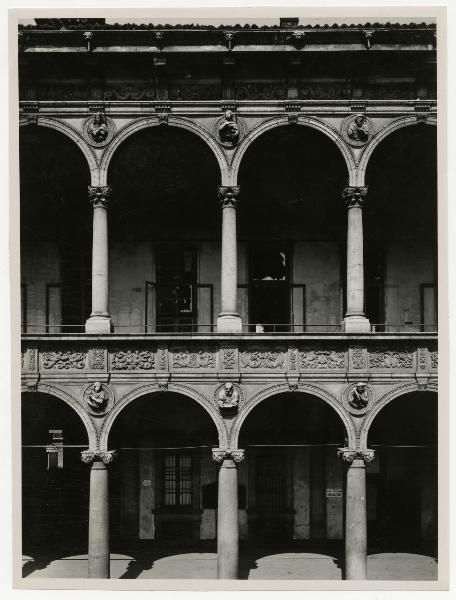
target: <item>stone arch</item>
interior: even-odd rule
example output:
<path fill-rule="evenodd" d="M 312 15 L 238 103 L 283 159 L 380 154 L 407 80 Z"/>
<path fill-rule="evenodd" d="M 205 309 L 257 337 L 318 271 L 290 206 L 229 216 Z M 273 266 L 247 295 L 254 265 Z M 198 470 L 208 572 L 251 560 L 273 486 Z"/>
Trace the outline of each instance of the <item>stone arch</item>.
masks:
<path fill-rule="evenodd" d="M 303 117 L 299 116 L 297 125 L 310 127 L 321 132 L 334 142 L 339 149 L 345 161 L 348 174 L 349 185 L 355 185 L 356 175 L 356 164 L 352 152 L 340 134 L 332 127 L 320 120 L 312 117 Z M 231 164 L 229 176 L 229 185 L 237 185 L 239 172 L 242 160 L 247 150 L 254 141 L 263 134 L 274 128 L 289 125 L 288 116 L 281 116 L 265 121 L 251 131 L 242 141 L 235 153 Z"/>
<path fill-rule="evenodd" d="M 363 151 L 360 158 L 357 173 L 357 177 L 355 185 L 360 186 L 365 186 L 365 175 L 370 158 L 377 147 L 386 137 L 395 131 L 405 127 L 417 125 L 417 119 L 415 115 L 409 115 L 397 119 L 388 124 L 374 135 Z M 438 123 L 434 117 L 430 117 L 425 122 L 425 124 L 434 126 Z"/>
<path fill-rule="evenodd" d="M 100 181 L 99 185 L 108 185 L 107 176 L 110 163 L 114 154 L 120 145 L 128 138 L 132 135 L 146 128 L 160 126 L 160 122 L 156 118 L 146 117 L 148 118 L 138 119 L 127 125 L 119 131 L 105 150 L 102 156 L 100 164 Z M 203 140 L 210 148 L 219 166 L 220 172 L 220 179 L 221 185 L 226 185 L 228 167 L 225 155 L 220 147 L 206 129 L 190 120 L 180 117 L 169 115 L 168 120 L 168 126 L 184 129 L 193 133 Z"/>
<path fill-rule="evenodd" d="M 92 420 L 81 404 L 71 395 L 67 392 L 55 386 L 42 383 L 38 383 L 34 389 L 32 390 L 23 384 L 21 388 L 21 392 L 31 393 L 38 392 L 48 394 L 62 400 L 76 412 L 82 421 L 85 427 L 87 433 L 90 450 L 96 450 L 98 446 L 98 438 L 96 429 Z"/>
<path fill-rule="evenodd" d="M 366 449 L 367 447 L 368 436 L 370 428 L 375 418 L 382 409 L 393 400 L 398 397 L 402 396 L 411 392 L 415 392 L 422 391 L 417 382 L 410 382 L 396 387 L 385 394 L 378 400 L 371 411 L 367 415 L 361 427 L 359 444 L 361 449 Z M 437 393 L 438 387 L 436 382 L 430 382 L 424 390 Z"/>
<path fill-rule="evenodd" d="M 334 396 L 329 392 L 323 388 L 306 383 L 299 383 L 296 392 L 303 392 L 317 397 L 331 406 L 339 416 L 345 428 L 347 434 L 349 448 L 356 448 L 356 434 L 353 423 L 348 414 Z M 243 423 L 252 410 L 264 400 L 269 397 L 286 392 L 290 392 L 290 386 L 284 383 L 267 387 L 260 391 L 249 400 L 240 411 L 233 424 L 230 436 L 230 447 L 236 449 L 239 441 L 239 437 Z"/>
<path fill-rule="evenodd" d="M 99 185 L 99 170 L 96 157 L 93 151 L 83 138 L 78 131 L 69 125 L 57 119 L 39 116 L 37 122 L 37 126 L 47 127 L 55 130 L 61 133 L 73 141 L 79 148 L 83 154 L 87 162 L 91 178 L 91 184 L 95 186 Z M 20 126 L 25 126 L 30 125 L 29 121 L 20 120 Z"/>
<path fill-rule="evenodd" d="M 170 383 L 165 390 L 160 390 L 157 384 L 147 384 L 134 389 L 126 394 L 117 402 L 109 413 L 104 421 L 100 432 L 99 441 L 99 446 L 101 450 L 108 450 L 107 445 L 111 429 L 117 417 L 123 410 L 127 406 L 136 399 L 146 395 L 154 393 L 173 392 L 183 395 L 197 402 L 210 416 L 216 428 L 218 435 L 220 447 L 227 447 L 227 433 L 223 421 L 215 407 L 207 398 L 189 386 L 175 383 Z"/>

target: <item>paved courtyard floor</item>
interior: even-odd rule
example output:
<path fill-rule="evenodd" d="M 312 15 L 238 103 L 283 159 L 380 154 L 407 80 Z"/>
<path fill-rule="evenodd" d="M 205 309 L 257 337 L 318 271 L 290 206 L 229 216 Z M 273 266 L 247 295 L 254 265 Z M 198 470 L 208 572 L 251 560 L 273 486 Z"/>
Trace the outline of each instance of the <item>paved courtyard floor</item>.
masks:
<path fill-rule="evenodd" d="M 286 549 L 261 549 L 241 546 L 240 554 L 239 579 L 260 580 L 280 579 L 301 580 L 342 580 L 343 556 L 338 545 L 315 549 L 306 544 L 290 543 Z M 184 550 L 175 546 L 157 548 L 149 543 L 137 545 L 127 551 L 122 552 L 113 550 L 111 554 L 111 578 L 136 579 L 216 579 L 216 553 L 214 544 L 210 542 Z M 407 552 L 383 552 L 368 555 L 368 580 L 437 580 L 437 560 L 430 555 Z M 35 552 L 23 555 L 23 577 L 40 578 L 87 578 L 87 554 L 82 552 L 55 552 L 51 554 Z"/>

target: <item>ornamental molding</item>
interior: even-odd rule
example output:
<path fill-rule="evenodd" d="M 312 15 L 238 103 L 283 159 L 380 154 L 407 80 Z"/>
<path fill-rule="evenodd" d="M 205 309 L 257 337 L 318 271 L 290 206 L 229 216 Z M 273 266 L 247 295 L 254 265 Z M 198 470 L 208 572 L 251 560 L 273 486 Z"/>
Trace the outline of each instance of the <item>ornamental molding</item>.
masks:
<path fill-rule="evenodd" d="M 52 352 L 42 352 L 42 363 L 43 369 L 49 370 L 53 369 L 62 370 L 70 370 L 74 369 L 79 370 L 85 369 L 87 357 L 87 352 L 61 351 L 56 351 Z"/>
<path fill-rule="evenodd" d="M 349 385 L 344 391 L 342 397 L 342 404 L 347 411 L 355 416 L 361 416 L 369 411 L 373 403 L 373 393 L 370 387 L 364 382 L 360 382 Z"/>
<path fill-rule="evenodd" d="M 112 358 L 111 365 L 112 370 L 123 371 L 130 370 L 144 370 L 149 371 L 155 368 L 155 351 L 149 350 L 141 350 L 131 350 L 115 352 Z"/>
<path fill-rule="evenodd" d="M 232 459 L 234 462 L 239 463 L 244 459 L 245 455 L 245 451 L 242 449 L 228 449 L 212 448 L 212 457 L 214 461 L 218 463 L 222 463 L 226 459 Z"/>
<path fill-rule="evenodd" d="M 103 208 L 107 208 L 108 206 L 112 190 L 111 186 L 88 186 L 88 193 L 89 199 L 94 209 L 99 207 Z"/>
<path fill-rule="evenodd" d="M 367 186 L 356 187 L 350 186 L 345 188 L 342 192 L 342 200 L 345 202 L 348 209 L 353 208 L 362 208 L 365 203 L 368 190 Z"/>
<path fill-rule="evenodd" d="M 83 394 L 83 403 L 88 413 L 95 417 L 102 417 L 112 408 L 114 401 L 114 395 L 112 390 L 105 384 L 97 381 L 86 388 Z"/>
<path fill-rule="evenodd" d="M 256 369 L 281 369 L 285 368 L 285 353 L 282 351 L 270 351 L 256 350 L 254 351 L 243 351 L 240 355 L 241 365 L 243 368 Z"/>
<path fill-rule="evenodd" d="M 116 456 L 116 451 L 94 451 L 86 450 L 81 452 L 81 459 L 83 463 L 88 464 L 92 464 L 95 462 L 101 462 L 105 465 L 111 464 Z"/>
<path fill-rule="evenodd" d="M 236 208 L 237 203 L 240 192 L 240 186 L 219 186 L 217 190 L 217 195 L 218 199 L 221 203 L 222 209 L 229 207 Z"/>
<path fill-rule="evenodd" d="M 345 369 L 345 359 L 346 353 L 345 351 L 325 350 L 319 350 L 301 349 L 300 352 L 301 364 L 301 368 L 305 370 L 310 369 Z"/>
<path fill-rule="evenodd" d="M 98 110 L 95 114 L 91 115 L 83 124 L 82 131 L 85 141 L 91 146 L 97 148 L 102 148 L 109 144 L 113 138 L 116 130 L 114 122 L 111 118 L 107 117 L 104 110 Z"/>
<path fill-rule="evenodd" d="M 372 461 L 375 457 L 375 451 L 370 449 L 362 450 L 354 450 L 347 448 L 338 448 L 337 455 L 345 462 L 352 463 L 356 459 L 360 459 L 367 463 Z"/>

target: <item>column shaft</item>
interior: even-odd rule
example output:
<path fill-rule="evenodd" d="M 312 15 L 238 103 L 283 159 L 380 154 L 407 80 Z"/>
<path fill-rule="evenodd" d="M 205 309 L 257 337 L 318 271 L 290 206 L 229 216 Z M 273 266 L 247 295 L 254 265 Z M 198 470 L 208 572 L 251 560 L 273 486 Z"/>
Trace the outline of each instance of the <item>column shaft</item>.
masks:
<path fill-rule="evenodd" d="M 224 458 L 219 471 L 218 506 L 217 545 L 217 576 L 221 579 L 237 579 L 238 575 L 239 541 L 238 510 L 238 500 L 237 467 L 233 459 L 229 458 Z"/>
<path fill-rule="evenodd" d="M 364 276 L 363 253 L 363 219 L 361 206 L 352 206 L 348 211 L 347 248 L 347 307 L 346 316 L 364 316 Z"/>
<path fill-rule="evenodd" d="M 109 525 L 108 471 L 104 463 L 100 460 L 94 460 L 90 473 L 89 527 L 88 558 L 88 578 L 110 578 Z"/>
<path fill-rule="evenodd" d="M 93 210 L 93 233 L 92 256 L 92 316 L 108 316 L 108 229 L 107 210 L 104 206 L 96 205 Z"/>
<path fill-rule="evenodd" d="M 363 458 L 355 458 L 348 468 L 347 473 L 346 496 L 346 516 L 345 539 L 345 578 L 362 580 L 367 578 L 367 529 L 365 464 Z"/>

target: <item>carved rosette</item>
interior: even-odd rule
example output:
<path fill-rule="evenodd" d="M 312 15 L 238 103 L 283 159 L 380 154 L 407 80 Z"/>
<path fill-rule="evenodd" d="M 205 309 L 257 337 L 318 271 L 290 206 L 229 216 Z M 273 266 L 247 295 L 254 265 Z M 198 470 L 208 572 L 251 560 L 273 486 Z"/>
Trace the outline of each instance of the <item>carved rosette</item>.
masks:
<path fill-rule="evenodd" d="M 81 452 L 81 460 L 86 464 L 91 464 L 94 462 L 103 462 L 103 464 L 107 465 L 113 462 L 114 458 L 116 455 L 116 451 L 94 451 L 86 450 Z"/>
<path fill-rule="evenodd" d="M 217 195 L 218 199 L 221 203 L 222 209 L 227 208 L 236 208 L 240 191 L 240 186 L 219 186 L 217 190 Z"/>
<path fill-rule="evenodd" d="M 114 401 L 114 396 L 113 392 L 105 383 L 95 382 L 86 388 L 83 395 L 83 400 L 84 406 L 88 413 L 95 417 L 103 417 L 112 408 Z"/>
<path fill-rule="evenodd" d="M 97 148 L 101 148 L 105 146 L 113 139 L 115 132 L 115 126 L 113 120 L 107 117 L 103 111 L 99 111 L 89 117 L 83 124 L 83 135 L 88 144 Z"/>
<path fill-rule="evenodd" d="M 353 208 L 363 208 L 365 203 L 368 189 L 366 186 L 360 187 L 354 187 L 350 186 L 345 188 L 342 192 L 342 200 L 345 202 L 348 209 Z"/>
<path fill-rule="evenodd" d="M 345 140 L 353 147 L 361 147 L 367 144 L 373 135 L 374 129 L 372 121 L 362 112 L 356 114 L 352 114 L 343 121 L 341 127 L 342 134 Z"/>
<path fill-rule="evenodd" d="M 212 448 L 212 454 L 213 460 L 218 463 L 222 463 L 226 459 L 232 459 L 234 462 L 239 463 L 243 460 L 245 455 L 245 451 L 241 449 L 228 449 Z"/>
<path fill-rule="evenodd" d="M 89 200 L 94 208 L 107 208 L 108 206 L 112 190 L 110 186 L 88 186 L 88 192 Z"/>
<path fill-rule="evenodd" d="M 347 448 L 338 448 L 338 455 L 344 462 L 351 463 L 356 459 L 360 459 L 367 463 L 372 461 L 375 457 L 375 451 L 370 449 L 360 450 L 355 450 Z"/>
<path fill-rule="evenodd" d="M 344 391 L 342 397 L 342 403 L 346 410 L 355 416 L 361 416 L 368 412 L 372 406 L 373 402 L 373 393 L 369 386 L 363 382 L 359 382 L 349 385 Z"/>

